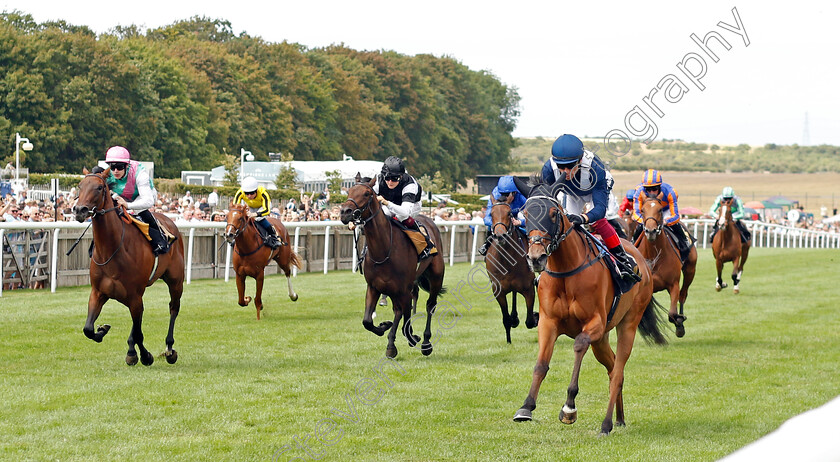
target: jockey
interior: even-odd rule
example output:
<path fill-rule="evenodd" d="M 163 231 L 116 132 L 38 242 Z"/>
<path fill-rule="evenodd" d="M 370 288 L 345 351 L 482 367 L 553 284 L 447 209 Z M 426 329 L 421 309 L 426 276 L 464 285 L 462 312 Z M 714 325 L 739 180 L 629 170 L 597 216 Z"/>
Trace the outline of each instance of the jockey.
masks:
<path fill-rule="evenodd" d="M 751 239 L 751 234 L 740 220 L 744 218 L 744 206 L 740 197 L 736 196 L 732 187 L 723 187 L 722 194 L 717 197 L 709 212 L 711 216 L 716 216 L 721 205 L 730 205 L 733 220 L 740 233 L 744 243 Z M 718 230 L 718 223 L 716 220 L 710 237 L 709 242 L 713 242 L 714 236 Z"/>
<path fill-rule="evenodd" d="M 484 218 L 484 222 L 487 227 L 487 237 L 484 243 L 478 251 L 479 255 L 485 255 L 491 244 L 493 239 L 493 235 L 491 211 L 493 206 L 494 200 L 505 202 L 510 206 L 512 216 L 512 226 L 519 227 L 525 226 L 525 218 L 522 211 L 527 198 L 522 195 L 516 185 L 513 176 L 503 176 L 499 178 L 497 185 L 492 192 L 492 199 L 488 199 L 487 209 Z"/>
<path fill-rule="evenodd" d="M 661 174 L 656 169 L 648 169 L 643 175 L 642 183 L 637 186 L 634 196 L 634 209 L 632 218 L 641 225 L 636 228 L 634 236 L 634 243 L 644 229 L 641 206 L 646 198 L 656 198 L 663 207 L 662 211 L 663 225 L 667 226 L 673 236 L 677 238 L 678 248 L 681 254 L 688 251 L 691 245 L 685 232 L 680 223 L 680 217 L 677 200 L 679 195 L 671 185 L 663 182 Z"/>
<path fill-rule="evenodd" d="M 236 192 L 233 201 L 234 204 L 244 203 L 249 209 L 248 215 L 255 219 L 256 223 L 265 231 L 265 244 L 272 249 L 278 248 L 281 244 L 277 237 L 276 231 L 270 222 L 265 218 L 269 215 L 271 208 L 271 203 L 269 194 L 264 187 L 259 185 L 257 180 L 253 177 L 248 176 L 242 180 L 241 188 Z"/>
<path fill-rule="evenodd" d="M 105 162 L 109 165 L 110 172 L 107 181 L 117 205 L 125 208 L 138 216 L 141 220 L 149 225 L 149 234 L 153 251 L 156 256 L 166 253 L 169 249 L 169 242 L 162 232 L 157 221 L 149 209 L 154 207 L 157 197 L 157 192 L 149 175 L 142 164 L 130 159 L 130 152 L 122 146 L 113 146 L 107 150 Z"/>
<path fill-rule="evenodd" d="M 389 156 L 384 162 L 381 172 L 377 177 L 376 183 L 373 188 L 381 205 L 384 214 L 399 221 L 409 229 L 420 232 L 426 240 L 426 246 L 418 256 L 418 262 L 423 260 L 438 252 L 427 235 L 425 230 L 420 227 L 414 218 L 421 212 L 422 189 L 416 179 L 407 173 L 403 162 L 399 157 Z"/>
<path fill-rule="evenodd" d="M 625 197 L 622 202 L 619 208 L 619 216 L 622 217 L 628 212 L 632 214 L 634 207 L 634 199 L 636 188 L 632 188 L 627 190 Z"/>
<path fill-rule="evenodd" d="M 562 183 L 565 187 L 565 197 L 562 204 L 569 220 L 576 225 L 590 224 L 595 232 L 599 234 L 618 263 L 622 278 L 640 280 L 636 262 L 624 250 L 614 228 L 606 221 L 605 216 L 613 181 L 612 177 L 606 170 L 601 160 L 593 153 L 585 150 L 580 139 L 573 135 L 564 134 L 553 143 L 551 150 L 552 157 L 545 162 L 542 171 L 542 179 L 549 184 Z M 590 207 L 589 212 L 583 213 L 586 206 Z"/>

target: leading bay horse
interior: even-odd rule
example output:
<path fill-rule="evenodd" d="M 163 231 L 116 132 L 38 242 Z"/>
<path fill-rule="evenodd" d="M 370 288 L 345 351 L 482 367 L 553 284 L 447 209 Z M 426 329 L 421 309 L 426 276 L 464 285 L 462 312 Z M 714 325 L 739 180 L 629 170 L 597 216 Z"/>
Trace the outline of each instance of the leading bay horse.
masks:
<path fill-rule="evenodd" d="M 615 424 L 622 427 L 625 423 L 622 389 L 624 381 L 624 368 L 632 350 L 637 328 L 643 336 L 659 344 L 668 343 L 660 329 L 661 321 L 655 311 L 660 308 L 652 296 L 652 276 L 649 268 L 638 250 L 626 240 L 621 240 L 625 251 L 634 257 L 638 264 L 641 280 L 622 296 L 613 313 L 611 308 L 616 290 L 607 265 L 613 265 L 605 249 L 600 251 L 567 219 L 562 206 L 556 198 L 562 184 L 550 186 L 541 182 L 531 190 L 525 206 L 529 244 L 528 255 L 536 269 L 546 268 L 539 284 L 540 317 L 538 329 L 539 352 L 529 393 L 523 405 L 515 414 L 514 421 L 531 421 L 541 384 L 547 373 L 557 337 L 562 334 L 574 338 L 574 366 L 565 404 L 560 413 L 562 423 L 573 424 L 577 418 L 575 399 L 578 392 L 578 379 L 584 355 L 590 346 L 597 360 L 606 368 L 609 379 L 609 399 L 606 415 L 601 425 L 601 435 L 607 435 L 613 430 L 613 411 L 616 416 Z M 609 331 L 617 330 L 617 346 L 614 354 L 609 342 Z"/>
<path fill-rule="evenodd" d="M 244 204 L 230 204 L 226 219 L 224 238 L 227 243 L 234 246 L 232 262 L 235 274 L 238 293 L 238 304 L 243 307 L 247 306 L 253 299 L 249 296 L 245 297 L 245 277 L 253 277 L 256 281 L 256 291 L 253 300 L 255 304 L 257 320 L 259 320 L 263 305 L 261 296 L 264 282 L 264 269 L 272 260 L 276 262 L 286 276 L 289 296 L 292 301 L 297 301 L 298 296 L 292 288 L 291 279 L 292 265 L 302 269 L 300 257 L 290 248 L 288 232 L 280 220 L 269 217 L 264 217 L 274 226 L 277 232 L 277 238 L 285 244 L 275 249 L 266 246 L 258 230 L 256 222 L 253 218 L 248 216 L 249 208 Z"/>
<path fill-rule="evenodd" d="M 747 259 L 751 244 L 749 240 L 742 243 L 740 233 L 732 217 L 731 202 L 722 202 L 718 211 L 717 221 L 719 229 L 713 238 L 712 249 L 716 261 L 717 277 L 715 287 L 717 292 L 728 286 L 722 279 L 721 275 L 724 263 L 733 262 L 733 269 L 731 277 L 734 285 L 733 293 L 738 294 L 740 290 L 739 285 L 744 265 Z"/>
<path fill-rule="evenodd" d="M 445 266 L 441 251 L 419 263 L 415 246 L 402 230 L 392 223 L 393 219 L 385 215 L 373 189 L 377 178 L 363 180 L 358 174 L 355 185 L 349 189 L 347 200 L 341 205 L 340 218 L 344 225 L 352 222 L 364 232 L 367 251 L 364 260 L 363 271 L 367 286 L 363 324 L 366 329 L 380 336 L 389 330 L 386 356 L 393 358 L 398 354 L 395 344 L 396 331 L 402 319 L 402 332 L 412 348 L 421 340 L 413 334 L 411 326 L 412 300 L 416 297 L 418 285 L 430 294 L 426 304 L 426 323 L 421 349 L 422 355 L 431 355 L 433 348 L 431 337 L 431 322 L 438 296 L 444 293 L 443 283 Z M 392 299 L 394 319 L 374 326 L 373 317 L 381 293 Z M 432 220 L 425 216 L 419 215 L 414 219 L 424 225 L 435 245 L 439 246 L 441 242 L 440 232 Z"/>
<path fill-rule="evenodd" d="M 140 362 L 147 367 L 153 363 L 154 357 L 143 345 L 144 336 L 141 328 L 144 309 L 143 296 L 146 288 L 160 278 L 168 285 L 170 298 L 169 306 L 170 318 L 165 350 L 163 355 L 169 364 L 176 363 L 178 356 L 173 348 L 174 340 L 173 334 L 175 321 L 179 312 L 185 274 L 184 246 L 182 237 L 172 220 L 161 214 L 154 214 L 158 221 L 177 237 L 166 254 L 155 257 L 148 240 L 135 225 L 126 223 L 122 217 L 126 212 L 115 205 L 106 181 L 110 173 L 110 168 L 96 174 L 83 169 L 84 177 L 78 185 L 78 198 L 73 209 L 75 219 L 81 223 L 91 216 L 93 232 L 93 249 L 90 268 L 91 291 L 88 306 L 88 315 L 83 331 L 88 338 L 100 343 L 110 329 L 109 325 L 100 326 L 94 331 L 94 324 L 107 300 L 114 299 L 128 307 L 132 318 L 132 328 L 128 340 L 128 350 L 125 362 L 132 367 L 137 363 L 138 357 L 135 346 L 140 350 Z"/>
<path fill-rule="evenodd" d="M 527 309 L 526 326 L 529 330 L 537 326 L 538 317 L 533 310 L 535 298 L 535 279 L 533 270 L 526 259 L 525 242 L 516 226 L 512 224 L 511 206 L 505 201 L 495 201 L 490 211 L 492 223 L 491 231 L 494 237 L 485 257 L 485 263 L 492 285 L 494 294 L 502 312 L 502 319 L 506 332 L 507 343 L 511 343 L 510 330 L 520 325 L 517 310 L 517 293 L 524 295 Z M 508 312 L 507 294 L 512 292 L 512 311 Z"/>
<path fill-rule="evenodd" d="M 684 307 L 689 287 L 695 276 L 698 254 L 696 248 L 692 245 L 685 263 L 681 262 L 680 252 L 672 240 L 666 233 L 663 227 L 663 205 L 657 198 L 645 198 L 641 208 L 643 222 L 640 226 L 644 227 L 635 244 L 651 267 L 653 279 L 653 293 L 666 289 L 670 296 L 669 321 L 675 325 L 677 337 L 683 337 L 685 333 L 684 322 L 687 318 L 684 314 Z M 683 232 L 681 225 L 676 225 L 679 232 Z M 682 285 L 680 288 L 680 276 L 682 272 Z M 679 312 L 676 310 L 679 303 Z"/>

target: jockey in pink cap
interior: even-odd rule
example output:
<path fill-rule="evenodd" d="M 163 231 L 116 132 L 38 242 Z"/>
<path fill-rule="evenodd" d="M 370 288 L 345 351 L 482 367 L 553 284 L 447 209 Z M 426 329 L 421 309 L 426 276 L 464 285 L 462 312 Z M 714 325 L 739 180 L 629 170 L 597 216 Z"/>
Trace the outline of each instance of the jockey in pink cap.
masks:
<path fill-rule="evenodd" d="M 155 205 L 157 194 L 149 174 L 139 162 L 131 160 L 129 151 L 121 146 L 113 146 L 107 150 L 105 162 L 109 165 L 110 172 L 108 183 L 117 204 L 126 208 L 150 226 L 149 233 L 152 239 L 151 244 L 156 256 L 167 252 L 169 248 L 169 242 L 162 233 L 156 219 L 149 210 Z"/>

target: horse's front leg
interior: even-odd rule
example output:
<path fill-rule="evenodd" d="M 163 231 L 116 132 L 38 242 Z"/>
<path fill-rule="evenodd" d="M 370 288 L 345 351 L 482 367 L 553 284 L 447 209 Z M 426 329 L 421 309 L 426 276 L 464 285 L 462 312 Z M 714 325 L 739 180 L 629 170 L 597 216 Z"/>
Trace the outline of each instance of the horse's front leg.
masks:
<path fill-rule="evenodd" d="M 527 315 L 525 324 L 528 329 L 531 329 L 538 326 L 539 314 L 534 312 L 535 296 L 535 291 L 532 285 L 526 290 L 524 294 L 527 310 Z"/>
<path fill-rule="evenodd" d="M 585 330 L 575 337 L 574 349 L 575 358 L 571 381 L 567 391 L 567 399 L 559 415 L 560 420 L 566 424 L 573 424 L 577 418 L 577 413 L 575 399 L 579 391 L 579 375 L 583 358 L 591 343 L 591 337 Z"/>
<path fill-rule="evenodd" d="M 390 327 L 390 330 L 387 337 L 388 339 L 388 344 L 386 350 L 386 355 L 388 358 L 392 358 L 396 357 L 398 352 L 395 344 L 396 334 L 402 318 L 404 309 L 406 311 L 410 310 L 411 302 L 410 298 L 406 296 L 392 298 L 394 316 L 393 323 Z"/>
<path fill-rule="evenodd" d="M 737 295 L 740 291 L 739 285 L 741 273 L 740 264 L 741 260 L 740 256 L 733 259 L 733 272 L 731 276 L 733 283 L 733 293 Z"/>
<path fill-rule="evenodd" d="M 261 297 L 263 288 L 264 280 L 264 272 L 259 272 L 255 279 L 256 281 L 256 290 L 254 299 L 256 310 L 257 320 L 260 320 L 260 314 L 263 308 L 262 298 Z"/>
<path fill-rule="evenodd" d="M 727 286 L 727 284 L 723 282 L 722 277 L 723 262 L 721 258 L 716 258 L 716 264 L 717 276 L 715 288 L 718 292 Z"/>
<path fill-rule="evenodd" d="M 142 332 L 142 321 L 144 309 L 142 298 L 141 299 L 130 302 L 129 307 L 132 319 L 132 328 L 127 342 L 129 347 L 126 358 L 126 363 L 130 366 L 136 365 L 138 357 L 135 347 L 135 344 L 140 351 L 140 362 L 146 366 L 150 366 L 154 361 L 154 356 L 144 347 L 144 336 Z"/>
<path fill-rule="evenodd" d="M 246 274 L 236 273 L 236 283 L 238 294 L 238 304 L 243 307 L 247 306 L 251 302 L 251 297 L 245 297 L 245 282 Z"/>
<path fill-rule="evenodd" d="M 503 325 L 505 329 L 506 333 L 506 340 L 509 345 L 511 342 L 511 332 L 512 322 L 511 317 L 508 310 L 507 295 L 506 293 L 500 291 L 496 298 L 497 302 L 500 306 L 501 310 Z M 515 291 L 514 294 L 514 303 L 515 301 Z"/>
<path fill-rule="evenodd" d="M 108 297 L 103 294 L 96 289 L 92 289 L 89 298 L 88 315 L 83 330 L 85 336 L 99 343 L 108 332 L 111 326 L 106 324 L 94 329 L 94 324 L 101 312 L 101 310 Z"/>
<path fill-rule="evenodd" d="M 537 361 L 534 368 L 532 382 L 529 392 L 522 407 L 516 413 L 513 420 L 517 422 L 532 420 L 532 412 L 536 407 L 536 402 L 541 384 L 547 374 L 555 343 L 559 334 L 558 333 L 556 322 L 552 319 L 544 319 L 538 326 L 538 339 L 539 349 Z"/>
<path fill-rule="evenodd" d="M 373 317 L 380 294 L 381 293 L 371 286 L 368 286 L 365 301 L 365 310 L 362 323 L 365 328 L 379 336 L 382 336 L 392 325 L 392 321 L 386 321 L 378 325 L 380 326 L 375 326 L 373 322 Z"/>

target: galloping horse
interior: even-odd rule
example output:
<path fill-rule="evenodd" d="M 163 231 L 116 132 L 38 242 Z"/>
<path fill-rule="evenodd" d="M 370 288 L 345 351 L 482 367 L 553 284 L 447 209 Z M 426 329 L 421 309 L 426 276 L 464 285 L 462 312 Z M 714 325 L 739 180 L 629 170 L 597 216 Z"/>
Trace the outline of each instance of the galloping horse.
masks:
<path fill-rule="evenodd" d="M 644 230 L 644 234 L 639 236 L 635 244 L 651 267 L 653 279 L 653 293 L 663 290 L 669 291 L 671 302 L 669 312 L 669 321 L 676 325 L 676 337 L 683 337 L 685 333 L 684 320 L 684 306 L 687 296 L 688 289 L 694 278 L 695 274 L 698 255 L 696 248 L 692 246 L 685 262 L 681 262 L 680 253 L 673 241 L 663 232 L 663 215 L 661 202 L 655 198 L 646 198 L 641 207 Z M 680 275 L 681 271 L 683 281 L 680 289 Z M 676 225 L 680 227 L 678 232 L 682 232 L 681 226 Z M 679 312 L 676 311 L 679 302 Z"/>
<path fill-rule="evenodd" d="M 608 435 L 613 427 L 613 410 L 616 415 L 616 426 L 625 425 L 622 389 L 624 381 L 624 368 L 632 349 L 637 329 L 658 344 L 668 343 L 660 330 L 660 321 L 655 310 L 659 307 L 652 296 L 652 279 L 650 270 L 638 250 L 625 240 L 621 240 L 625 251 L 634 257 L 638 263 L 641 280 L 623 294 L 613 313 L 614 285 L 607 265 L 612 265 L 605 249 L 599 252 L 592 242 L 568 220 L 560 203 L 556 198 L 562 184 L 554 187 L 539 183 L 530 192 L 525 207 L 529 240 L 528 256 L 536 268 L 546 268 L 539 284 L 540 317 L 538 329 L 539 352 L 529 393 L 522 407 L 515 414 L 514 421 L 531 421 L 541 384 L 547 373 L 556 340 L 561 333 L 574 338 L 575 361 L 566 401 L 560 413 L 562 423 L 573 424 L 576 420 L 575 398 L 578 392 L 578 379 L 584 355 L 591 345 L 595 358 L 606 368 L 609 378 L 609 401 L 605 418 L 601 426 L 601 435 Z M 609 342 L 609 333 L 613 328 L 617 331 L 617 348 L 614 354 Z"/>
<path fill-rule="evenodd" d="M 638 223 L 632 217 L 632 213 L 628 212 L 618 219 L 623 224 L 626 235 L 630 237 L 634 236 Z"/>
<path fill-rule="evenodd" d="M 526 325 L 528 329 L 536 327 L 539 318 L 533 311 L 535 296 L 534 273 L 527 261 L 524 247 L 525 243 L 516 227 L 512 223 L 512 215 L 510 205 L 502 201 L 494 203 L 491 209 L 492 226 L 490 231 L 496 236 L 485 257 L 485 262 L 489 277 L 493 285 L 493 292 L 501 308 L 503 324 L 506 330 L 506 343 L 511 343 L 510 330 L 520 325 L 516 306 L 517 293 L 522 294 L 525 298 L 527 310 Z M 507 294 L 513 292 L 512 299 L 512 311 L 508 314 Z"/>
<path fill-rule="evenodd" d="M 156 258 L 147 239 L 137 227 L 124 221 L 125 211 L 115 206 L 106 180 L 110 173 L 110 168 L 96 174 L 84 169 L 85 177 L 80 181 L 78 198 L 73 210 L 77 221 L 82 222 L 92 216 L 93 238 L 93 249 L 90 268 L 91 291 L 88 306 L 88 315 L 83 331 L 88 338 L 100 343 L 110 329 L 109 325 L 100 326 L 94 332 L 94 324 L 106 301 L 113 298 L 128 307 L 132 318 L 132 328 L 128 340 L 127 365 L 134 366 L 138 360 L 135 344 L 139 349 L 141 364 L 148 366 L 153 363 L 155 357 L 143 345 L 144 336 L 141 329 L 144 308 L 143 297 L 146 288 L 160 278 L 168 285 L 170 297 L 170 319 L 164 355 L 169 364 L 176 363 L 178 354 L 172 347 L 174 343 L 174 324 L 179 312 L 185 274 L 183 239 L 175 224 L 167 217 L 161 214 L 155 214 L 158 221 L 178 238 L 166 253 Z"/>
<path fill-rule="evenodd" d="M 340 214 L 341 221 L 346 224 L 352 221 L 357 227 L 362 226 L 366 239 L 367 253 L 364 259 L 363 273 L 367 283 L 363 324 L 366 329 L 381 337 L 389 328 L 386 356 L 393 358 L 398 354 L 395 344 L 396 331 L 400 321 L 404 320 L 402 332 L 413 348 L 421 338 L 413 334 L 410 320 L 412 313 L 412 298 L 416 297 L 418 285 L 430 294 L 426 304 L 426 323 L 421 349 L 422 355 L 431 355 L 433 348 L 431 337 L 431 320 L 438 296 L 444 293 L 443 283 L 445 266 L 441 251 L 419 263 L 416 248 L 407 236 L 383 212 L 373 188 L 376 178 L 363 182 L 361 176 L 356 175 L 357 184 L 349 189 L 347 201 L 341 205 Z M 386 294 L 393 302 L 394 319 L 374 326 L 373 317 L 380 294 Z M 433 221 L 427 217 L 419 215 L 414 219 L 423 224 L 436 246 L 441 244 L 440 233 Z"/>
<path fill-rule="evenodd" d="M 739 285 L 744 265 L 747 259 L 751 244 L 749 240 L 742 244 L 740 233 L 732 217 L 731 204 L 721 203 L 718 213 L 718 222 L 719 230 L 714 236 L 712 247 L 716 262 L 717 276 L 715 288 L 717 292 L 728 286 L 723 281 L 721 275 L 724 263 L 732 261 L 733 265 L 732 278 L 734 286 L 732 291 L 736 294 L 740 293 Z"/>
<path fill-rule="evenodd" d="M 238 304 L 243 307 L 247 306 L 253 299 L 249 296 L 245 297 L 245 277 L 253 277 L 256 281 L 256 293 L 254 299 L 256 310 L 257 320 L 259 320 L 263 305 L 261 298 L 264 280 L 264 269 L 273 259 L 283 271 L 287 279 L 289 296 L 292 301 L 297 301 L 298 296 L 293 290 L 290 276 L 293 265 L 302 269 L 301 259 L 290 247 L 288 232 L 280 220 L 268 217 L 267 218 L 277 231 L 277 236 L 284 244 L 274 250 L 264 244 L 254 219 L 248 216 L 248 207 L 244 204 L 231 204 L 226 215 L 226 222 L 224 238 L 227 243 L 234 246 L 233 265 L 238 293 Z"/>

